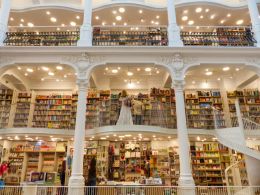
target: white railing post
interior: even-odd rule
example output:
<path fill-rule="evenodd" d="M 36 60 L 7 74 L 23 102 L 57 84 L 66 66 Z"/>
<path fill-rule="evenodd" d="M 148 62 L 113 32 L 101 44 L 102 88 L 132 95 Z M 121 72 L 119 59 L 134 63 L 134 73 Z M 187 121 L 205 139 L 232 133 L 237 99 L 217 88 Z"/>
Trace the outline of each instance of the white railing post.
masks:
<path fill-rule="evenodd" d="M 78 101 L 77 105 L 76 122 L 75 132 L 74 139 L 74 150 L 73 155 L 72 172 L 71 176 L 69 179 L 69 188 L 68 195 L 83 195 L 84 193 L 84 187 L 85 183 L 83 175 L 83 163 L 84 149 L 85 135 L 86 107 L 86 100 L 88 81 L 86 78 L 78 78 L 77 82 L 78 88 Z"/>
<path fill-rule="evenodd" d="M 257 42 L 257 47 L 260 47 L 260 23 L 259 12 L 257 4 L 257 1 L 255 0 L 247 0 L 249 12 L 250 13 L 251 21 L 254 33 L 255 38 Z"/>
<path fill-rule="evenodd" d="M 4 41 L 6 37 L 6 33 L 8 29 L 8 23 L 9 17 L 11 6 L 11 0 L 2 0 L 1 2 L 0 19 L 0 46 L 3 46 L 4 45 Z"/>
<path fill-rule="evenodd" d="M 78 46 L 92 46 L 92 0 L 85 0 L 84 7 L 84 16 L 83 23 L 80 29 L 80 38 L 78 42 Z"/>
<path fill-rule="evenodd" d="M 183 47 L 183 44 L 180 33 L 180 29 L 178 25 L 177 26 L 176 13 L 174 0 L 167 0 L 167 4 L 168 20 L 168 45 L 171 47 Z"/>
<path fill-rule="evenodd" d="M 190 147 L 186 122 L 185 106 L 184 91 L 184 80 L 174 80 L 173 83 L 173 87 L 175 91 L 176 103 L 177 126 L 178 138 L 179 147 L 180 165 L 180 174 L 179 183 L 180 189 L 178 194 L 187 195 L 194 195 L 195 193 L 195 186 L 193 178 L 190 163 L 191 165 L 190 154 Z"/>
<path fill-rule="evenodd" d="M 237 98 L 235 101 L 235 105 L 237 118 L 239 126 L 241 139 L 242 137 L 244 141 L 244 143 L 240 143 L 245 146 L 246 146 L 246 144 L 244 132 L 244 128 L 243 121 L 242 117 L 239 103 L 239 99 Z"/>

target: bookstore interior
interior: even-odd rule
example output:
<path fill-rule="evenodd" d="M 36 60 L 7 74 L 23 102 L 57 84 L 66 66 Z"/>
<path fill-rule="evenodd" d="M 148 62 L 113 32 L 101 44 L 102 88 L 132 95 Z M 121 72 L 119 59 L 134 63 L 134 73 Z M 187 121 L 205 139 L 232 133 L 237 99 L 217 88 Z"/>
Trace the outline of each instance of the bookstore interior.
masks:
<path fill-rule="evenodd" d="M 96 162 L 97 185 L 113 185 L 118 183 L 129 182 L 151 185 L 178 185 L 179 169 L 179 159 L 177 135 L 173 132 L 176 127 L 175 93 L 171 86 L 171 78 L 167 70 L 160 66 L 131 64 L 116 64 L 105 66 L 99 66 L 94 69 L 90 79 L 86 105 L 86 135 L 84 151 L 84 176 L 87 181 L 90 162 L 95 158 Z M 9 67 L 1 77 L 1 98 L 0 123 L 3 133 L 0 138 L 1 177 L 7 185 L 19 185 L 25 183 L 46 182 L 50 185 L 67 185 L 73 161 L 73 138 L 76 118 L 77 100 L 76 74 L 72 68 L 66 65 L 44 64 L 35 65 L 18 64 Z M 235 110 L 235 99 L 239 98 L 242 114 L 250 117 L 256 121 L 260 122 L 260 79 L 255 76 L 255 72 L 244 66 L 220 66 L 202 65 L 188 69 L 185 78 L 185 98 L 187 122 L 188 129 L 194 130 L 203 129 L 209 131 L 214 129 L 217 121 L 221 127 L 233 127 L 238 126 Z M 190 151 L 193 175 L 196 185 L 208 186 L 241 185 L 248 185 L 247 173 L 245 164 L 239 164 L 239 175 L 236 170 L 230 170 L 228 174 L 224 172 L 229 166 L 244 159 L 244 155 L 220 144 L 217 139 L 209 134 L 200 135 L 195 133 L 190 135 Z M 260 151 L 260 139 L 249 137 L 247 141 L 248 146 Z M 132 125 L 133 130 L 124 130 L 122 124 Z M 11 134 L 18 129 L 23 133 L 17 134 Z"/>

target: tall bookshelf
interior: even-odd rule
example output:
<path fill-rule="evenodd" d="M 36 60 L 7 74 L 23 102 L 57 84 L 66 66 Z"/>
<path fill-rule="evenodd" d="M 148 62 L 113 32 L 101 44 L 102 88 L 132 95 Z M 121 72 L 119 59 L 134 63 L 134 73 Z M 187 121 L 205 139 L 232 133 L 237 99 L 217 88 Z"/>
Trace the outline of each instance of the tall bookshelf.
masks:
<path fill-rule="evenodd" d="M 72 94 L 72 98 L 71 111 L 71 116 L 70 125 L 70 129 L 75 129 L 76 120 L 77 106 L 78 98 L 78 94 Z"/>
<path fill-rule="evenodd" d="M 111 117 L 110 116 L 111 101 L 110 96 L 110 90 L 102 90 L 104 91 L 100 91 L 99 113 L 99 126 L 109 126 L 110 124 Z"/>
<path fill-rule="evenodd" d="M 117 94 L 112 94 L 111 92 L 110 101 L 110 106 L 111 104 L 110 111 L 110 125 L 116 125 L 116 123 L 119 117 L 119 113 L 121 105 L 120 104 L 119 99 L 119 95 Z"/>
<path fill-rule="evenodd" d="M 14 120 L 14 127 L 26 127 L 28 126 L 28 122 L 29 114 L 31 106 L 31 94 L 29 93 L 19 93 L 18 96 L 16 110 Z"/>
<path fill-rule="evenodd" d="M 0 128 L 6 128 L 8 125 L 10 114 L 11 107 L 12 103 L 13 95 L 13 90 L 7 89 L 0 89 Z"/>
<path fill-rule="evenodd" d="M 35 100 L 35 104 L 33 118 L 33 125 L 31 126 L 38 128 L 46 128 L 48 123 L 47 122 L 48 106 L 48 96 L 46 95 L 37 95 Z"/>
<path fill-rule="evenodd" d="M 220 112 L 214 112 L 213 108 L 220 111 L 223 111 L 223 104 L 221 96 L 220 91 L 216 90 L 211 90 L 207 91 L 187 91 L 185 95 L 186 106 L 187 122 L 189 128 L 208 129 L 214 129 L 215 127 L 215 120 L 219 121 L 218 122 L 218 127 L 225 127 L 225 123 L 224 116 L 225 115 Z"/>

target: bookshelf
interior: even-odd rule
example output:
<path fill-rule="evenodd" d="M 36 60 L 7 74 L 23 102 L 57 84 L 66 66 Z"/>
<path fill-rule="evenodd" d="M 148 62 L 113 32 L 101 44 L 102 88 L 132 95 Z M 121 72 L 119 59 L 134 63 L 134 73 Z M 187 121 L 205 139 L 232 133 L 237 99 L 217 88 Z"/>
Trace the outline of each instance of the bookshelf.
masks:
<path fill-rule="evenodd" d="M 179 154 L 177 152 L 178 147 L 169 147 L 169 164 L 170 172 L 171 186 L 176 186 L 178 185 L 178 181 L 180 174 L 180 167 Z"/>
<path fill-rule="evenodd" d="M 111 101 L 110 96 L 110 90 L 103 90 L 98 93 L 100 93 L 99 112 L 99 126 L 109 126 L 110 124 L 111 117 L 110 116 Z"/>
<path fill-rule="evenodd" d="M 13 126 L 16 127 L 27 127 L 28 125 L 28 121 L 31 105 L 31 94 L 29 93 L 19 93 L 18 96 L 16 110 L 14 119 L 14 123 Z"/>
<path fill-rule="evenodd" d="M 110 99 L 111 97 L 110 102 L 110 106 L 111 104 L 110 111 L 110 125 L 116 125 L 116 123 L 119 117 L 119 113 L 121 106 L 119 101 L 119 97 L 118 94 L 111 94 Z"/>
<path fill-rule="evenodd" d="M 41 171 L 44 172 L 54 172 L 55 170 L 54 163 L 55 165 L 55 153 L 51 152 L 50 153 L 46 152 L 47 153 L 41 153 L 42 157 L 42 163 L 41 161 L 42 167 Z"/>
<path fill-rule="evenodd" d="M 48 96 L 44 95 L 37 95 L 35 99 L 35 104 L 33 116 L 33 122 L 32 126 L 38 128 L 43 128 L 47 127 L 47 122 L 48 106 Z"/>
<path fill-rule="evenodd" d="M 219 111 L 223 111 L 223 104 L 221 96 L 220 91 L 214 90 L 210 90 L 208 91 L 186 91 L 185 94 L 186 108 L 187 120 L 187 124 L 189 128 L 204 129 L 214 129 L 215 127 L 215 118 L 218 122 L 218 127 L 225 127 L 225 123 L 224 116 L 222 113 L 214 113 L 213 108 L 212 110 L 213 107 Z"/>
<path fill-rule="evenodd" d="M 7 89 L 0 89 L 0 128 L 6 128 L 8 126 L 10 114 L 11 107 L 12 103 L 13 95 L 13 90 Z"/>
<path fill-rule="evenodd" d="M 76 120 L 77 106 L 78 98 L 78 94 L 72 94 L 72 98 L 71 111 L 71 116 L 70 125 L 70 129 L 75 129 Z"/>

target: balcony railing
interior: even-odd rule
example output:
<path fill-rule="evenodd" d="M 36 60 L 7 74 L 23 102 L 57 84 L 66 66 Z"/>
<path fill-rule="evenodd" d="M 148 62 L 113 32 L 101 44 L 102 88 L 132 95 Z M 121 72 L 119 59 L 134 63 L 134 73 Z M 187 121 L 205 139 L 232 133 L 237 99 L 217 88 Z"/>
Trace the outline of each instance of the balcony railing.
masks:
<path fill-rule="evenodd" d="M 92 42 L 93 46 L 168 46 L 168 35 L 166 26 L 93 26 L 93 38 Z M 251 47 L 255 46 L 256 42 L 254 35 L 250 27 L 246 26 L 198 26 L 196 27 L 191 26 L 187 27 L 181 27 L 181 38 L 185 46 L 202 46 L 225 47 Z M 76 46 L 80 36 L 79 27 L 58 27 L 47 26 L 45 27 L 10 27 L 4 42 L 6 46 Z"/>
<path fill-rule="evenodd" d="M 83 194 L 92 195 L 98 195 L 96 194 L 103 195 L 116 195 L 114 194 L 121 195 L 152 195 L 156 194 L 173 195 L 186 194 L 184 193 L 193 190 L 196 195 L 233 195 L 237 194 L 242 195 L 246 195 L 250 194 L 259 195 L 260 193 L 260 187 L 248 187 L 246 188 L 237 186 L 231 187 L 214 187 L 216 186 L 209 187 L 205 186 L 197 187 L 185 187 L 185 188 L 170 186 L 151 186 L 137 185 L 133 183 L 132 186 L 115 186 L 117 185 L 111 186 L 75 187 L 59 186 L 39 186 L 35 185 L 27 186 L 6 186 L 0 188 L 0 194 L 7 195 L 55 195 L 68 195 L 70 190 L 78 191 L 78 195 L 85 195 Z"/>

